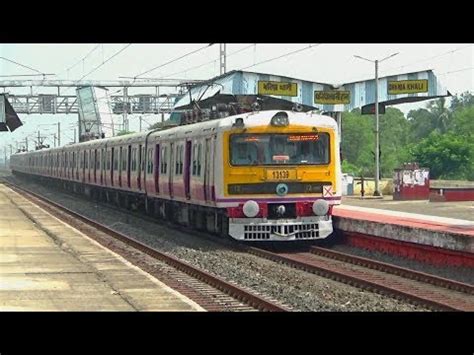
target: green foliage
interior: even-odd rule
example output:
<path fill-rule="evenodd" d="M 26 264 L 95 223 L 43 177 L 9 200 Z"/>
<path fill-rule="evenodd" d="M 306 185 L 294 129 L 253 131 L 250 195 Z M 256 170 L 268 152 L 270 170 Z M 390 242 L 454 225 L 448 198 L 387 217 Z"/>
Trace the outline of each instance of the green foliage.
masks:
<path fill-rule="evenodd" d="M 346 160 L 344 160 L 341 165 L 342 170 L 345 174 L 346 173 L 350 174 L 354 176 L 359 176 L 361 175 L 361 171 L 362 169 L 350 163 Z"/>
<path fill-rule="evenodd" d="M 417 144 L 415 144 L 410 148 L 412 156 L 422 167 L 429 167 L 430 171 L 430 177 L 434 179 L 468 179 L 472 170 L 472 159 L 474 155 L 474 144 L 464 137 L 451 132 L 443 134 L 437 132 L 433 132 Z"/>
<path fill-rule="evenodd" d="M 392 177 L 394 169 L 399 167 L 405 162 L 416 161 L 422 166 L 430 169 L 430 176 L 434 178 L 474 180 L 474 97 L 471 93 L 467 92 L 453 98 L 448 108 L 444 98 L 430 101 L 425 108 L 410 111 L 405 119 L 401 111 L 395 108 L 387 108 L 386 113 L 380 116 L 379 126 L 380 132 L 380 149 L 381 177 Z M 358 109 L 343 115 L 342 140 L 342 155 L 343 159 L 342 168 L 343 172 L 373 177 L 375 168 L 375 139 L 374 135 L 375 125 L 375 117 L 371 115 L 361 115 Z"/>
<path fill-rule="evenodd" d="M 364 174 L 369 174 L 374 168 L 373 150 L 374 142 L 373 128 L 369 116 L 361 115 L 358 113 L 350 112 L 352 113 L 343 113 L 342 122 L 343 122 L 342 133 L 342 155 L 344 160 L 356 167 Z"/>

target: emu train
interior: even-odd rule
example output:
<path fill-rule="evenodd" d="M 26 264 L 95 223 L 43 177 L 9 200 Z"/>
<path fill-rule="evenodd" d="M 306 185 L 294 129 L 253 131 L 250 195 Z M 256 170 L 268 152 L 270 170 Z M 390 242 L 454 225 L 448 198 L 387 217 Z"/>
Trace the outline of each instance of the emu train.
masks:
<path fill-rule="evenodd" d="M 144 210 L 151 215 L 195 228 L 245 241 L 288 241 L 325 239 L 332 233 L 332 206 L 341 202 L 341 173 L 337 125 L 333 118 L 312 112 L 301 112 L 271 110 L 241 114 L 159 130 L 89 141 L 57 148 L 18 153 L 11 157 L 11 169 L 14 174 L 39 177 L 90 197 L 116 203 L 125 207 Z"/>

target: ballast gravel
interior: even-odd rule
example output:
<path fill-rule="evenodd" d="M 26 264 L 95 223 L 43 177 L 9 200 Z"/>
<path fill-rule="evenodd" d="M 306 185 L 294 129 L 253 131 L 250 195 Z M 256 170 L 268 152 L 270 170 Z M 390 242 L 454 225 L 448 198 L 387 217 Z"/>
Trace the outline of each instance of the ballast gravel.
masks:
<path fill-rule="evenodd" d="M 31 181 L 14 177 L 7 178 L 69 208 L 132 237 L 157 249 L 175 256 L 216 275 L 250 289 L 266 297 L 272 298 L 292 307 L 295 311 L 367 311 L 371 312 L 384 311 L 394 312 L 407 311 L 427 311 L 427 309 L 393 298 L 360 289 L 316 275 L 273 262 L 244 252 L 234 250 L 211 240 L 180 231 L 159 223 L 152 222 L 86 199 L 85 197 L 42 185 Z"/>

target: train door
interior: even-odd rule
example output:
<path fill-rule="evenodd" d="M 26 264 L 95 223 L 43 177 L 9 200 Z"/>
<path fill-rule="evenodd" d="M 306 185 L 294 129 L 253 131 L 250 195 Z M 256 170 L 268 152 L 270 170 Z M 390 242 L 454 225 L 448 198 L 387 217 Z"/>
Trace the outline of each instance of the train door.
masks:
<path fill-rule="evenodd" d="M 104 177 L 104 171 L 105 165 L 104 167 L 105 157 L 105 149 L 102 148 L 100 151 L 100 185 L 103 185 L 104 183 L 103 179 Z"/>
<path fill-rule="evenodd" d="M 147 191 L 146 182 L 146 150 L 145 146 L 142 146 L 141 151 L 141 168 L 140 166 L 141 172 L 141 185 L 143 189 L 143 190 Z"/>
<path fill-rule="evenodd" d="M 116 157 L 115 148 L 112 147 L 111 150 L 111 167 L 110 172 L 111 186 L 114 186 L 114 171 L 116 168 Z"/>
<path fill-rule="evenodd" d="M 124 151 L 123 153 L 123 147 L 120 147 L 119 151 L 118 174 L 118 184 L 121 188 L 122 186 L 122 180 L 123 160 Z"/>
<path fill-rule="evenodd" d="M 81 182 L 85 182 L 85 171 L 86 155 L 86 151 L 84 150 L 81 155 L 81 163 L 82 163 L 80 175 L 80 180 Z"/>
<path fill-rule="evenodd" d="M 159 192 L 159 173 L 160 153 L 160 144 L 156 144 L 155 147 L 154 166 L 154 179 L 155 193 L 158 194 Z"/>
<path fill-rule="evenodd" d="M 192 142 L 190 141 L 186 141 L 185 152 L 185 157 L 184 162 L 185 160 L 184 173 L 184 180 L 185 196 L 188 200 L 189 199 L 191 198 L 190 191 L 190 175 L 191 155 L 191 150 Z"/>
<path fill-rule="evenodd" d="M 88 182 L 90 183 L 92 178 L 91 174 L 91 170 L 93 169 L 95 162 L 93 160 L 92 154 L 92 150 L 89 150 L 88 153 L 88 174 L 87 172 L 88 178 Z"/>
<path fill-rule="evenodd" d="M 204 193 L 205 201 L 208 202 L 214 200 L 214 197 L 212 193 L 213 181 L 213 175 L 212 171 L 213 163 L 213 142 L 212 138 L 205 138 L 204 157 Z"/>
<path fill-rule="evenodd" d="M 137 165 L 137 184 L 138 190 L 141 190 L 141 180 L 142 162 L 142 146 L 141 143 L 138 147 L 138 159 L 136 163 Z"/>
<path fill-rule="evenodd" d="M 93 161 L 94 165 L 93 166 L 93 181 L 96 185 L 97 183 L 97 172 L 99 167 L 98 162 L 99 162 L 98 157 L 98 153 L 96 148 L 94 151 L 93 157 L 94 155 Z"/>
<path fill-rule="evenodd" d="M 175 171 L 174 164 L 175 157 L 174 148 L 175 144 L 174 143 L 170 143 L 170 159 L 169 168 L 170 166 L 168 179 L 169 189 L 169 193 L 171 199 L 173 196 L 173 176 Z"/>

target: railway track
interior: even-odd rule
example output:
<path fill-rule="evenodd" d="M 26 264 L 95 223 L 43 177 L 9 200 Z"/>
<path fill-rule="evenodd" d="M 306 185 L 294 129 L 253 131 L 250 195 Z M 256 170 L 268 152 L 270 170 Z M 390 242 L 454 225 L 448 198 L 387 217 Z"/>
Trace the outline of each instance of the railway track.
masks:
<path fill-rule="evenodd" d="M 404 268 L 377 261 L 318 247 L 311 247 L 309 251 L 297 252 L 274 252 L 263 248 L 248 247 L 248 252 L 264 258 L 326 277 L 363 289 L 384 294 L 412 302 L 419 305 L 428 307 L 434 310 L 457 311 L 474 311 L 474 287 L 471 285 Z"/>
<path fill-rule="evenodd" d="M 280 304 L 273 300 L 269 300 L 255 293 L 207 272 L 175 257 L 162 252 L 130 237 L 67 208 L 45 197 L 30 190 L 2 179 L 2 183 L 24 197 L 75 228 L 80 230 L 106 247 L 110 247 L 110 242 L 96 236 L 98 231 L 166 264 L 170 267 L 160 274 L 160 280 L 195 301 L 208 311 L 250 311 L 254 310 L 280 312 L 291 311 L 290 307 Z M 177 270 L 172 272 L 171 268 Z"/>
<path fill-rule="evenodd" d="M 207 233 L 192 230 L 194 234 L 208 238 L 212 238 L 215 241 L 248 253 L 341 282 L 360 288 L 408 301 L 435 310 L 460 311 L 474 311 L 474 287 L 471 285 L 369 259 L 318 247 L 312 247 L 302 252 L 273 252 L 267 249 L 259 248 L 238 244 L 212 237 Z M 179 266 L 189 274 L 199 278 L 206 279 L 208 273 L 193 271 L 191 265 L 181 261 L 185 266 Z M 243 294 L 239 296 L 239 291 L 237 286 L 232 285 L 225 293 L 243 301 L 248 297 Z M 262 306 L 258 306 L 258 301 L 251 300 L 245 302 L 260 310 L 290 310 L 282 306 L 281 309 Z M 91 223 L 116 234 L 118 239 L 123 238 L 130 239 L 122 234 L 82 216 Z M 151 254 L 159 252 L 143 244 L 132 239 L 130 243 L 137 244 L 137 249 L 144 248 L 143 252 L 152 249 Z M 206 283 L 222 290 L 229 286 L 219 286 L 219 282 L 209 278 Z M 173 265 L 177 259 L 166 254 L 162 257 L 169 259 L 168 264 Z M 173 225 L 173 228 L 187 232 L 191 230 L 186 227 Z M 56 205 L 55 203 L 39 195 L 38 198 L 48 201 Z M 74 214 L 76 213 L 60 206 L 58 207 Z M 147 220 L 152 220 L 152 218 L 145 216 L 139 216 Z"/>

